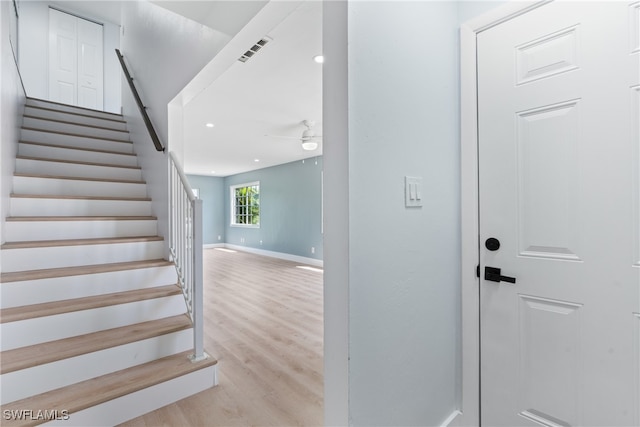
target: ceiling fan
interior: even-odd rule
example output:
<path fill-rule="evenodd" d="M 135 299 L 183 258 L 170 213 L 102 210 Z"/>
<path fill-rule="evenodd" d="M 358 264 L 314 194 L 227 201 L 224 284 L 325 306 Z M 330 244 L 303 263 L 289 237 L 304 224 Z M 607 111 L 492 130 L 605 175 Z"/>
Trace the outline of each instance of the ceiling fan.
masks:
<path fill-rule="evenodd" d="M 323 136 L 319 135 L 315 135 L 315 131 L 312 129 L 315 125 L 315 121 L 311 120 L 304 120 L 300 123 L 303 124 L 306 128 L 300 137 L 283 136 L 273 135 L 266 135 L 271 137 L 287 139 L 296 139 L 301 141 L 302 147 L 305 150 L 311 151 L 317 149 L 318 145 L 318 140 Z"/>

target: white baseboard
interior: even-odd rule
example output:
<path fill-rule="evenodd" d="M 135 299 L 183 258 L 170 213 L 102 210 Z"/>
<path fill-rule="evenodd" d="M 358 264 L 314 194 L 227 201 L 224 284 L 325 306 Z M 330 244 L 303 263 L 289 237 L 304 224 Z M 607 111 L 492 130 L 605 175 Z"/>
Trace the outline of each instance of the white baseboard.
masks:
<path fill-rule="evenodd" d="M 223 247 L 229 249 L 246 252 L 269 257 L 276 258 L 299 263 L 310 265 L 317 267 L 323 267 L 323 260 L 316 259 L 299 256 L 290 254 L 271 251 L 259 249 L 243 246 L 234 245 L 230 244 L 225 244 L 223 245 L 219 245 L 214 247 Z M 206 247 L 210 245 L 204 245 Z"/>
<path fill-rule="evenodd" d="M 462 413 L 458 410 L 456 410 L 450 414 L 445 420 L 442 424 L 441 427 L 458 427 L 462 417 Z"/>

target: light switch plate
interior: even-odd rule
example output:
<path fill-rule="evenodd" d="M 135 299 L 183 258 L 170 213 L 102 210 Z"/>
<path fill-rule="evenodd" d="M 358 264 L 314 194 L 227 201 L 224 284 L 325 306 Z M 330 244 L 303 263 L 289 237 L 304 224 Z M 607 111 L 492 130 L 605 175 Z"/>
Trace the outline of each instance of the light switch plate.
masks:
<path fill-rule="evenodd" d="M 422 186 L 422 177 L 415 177 L 405 176 L 405 207 L 422 207 L 422 195 L 423 191 Z"/>

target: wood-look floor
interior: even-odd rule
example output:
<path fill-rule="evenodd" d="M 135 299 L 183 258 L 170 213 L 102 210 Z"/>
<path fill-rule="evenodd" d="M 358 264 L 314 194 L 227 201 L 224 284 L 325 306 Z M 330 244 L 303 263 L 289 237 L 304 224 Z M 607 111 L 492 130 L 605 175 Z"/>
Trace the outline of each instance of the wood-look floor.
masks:
<path fill-rule="evenodd" d="M 321 426 L 323 422 L 323 306 L 322 273 L 299 268 L 296 263 L 239 252 L 230 253 L 215 249 L 206 249 L 204 253 L 204 289 L 205 349 L 218 360 L 219 378 L 218 386 L 130 421 L 122 425 L 128 427 L 173 426 Z"/>

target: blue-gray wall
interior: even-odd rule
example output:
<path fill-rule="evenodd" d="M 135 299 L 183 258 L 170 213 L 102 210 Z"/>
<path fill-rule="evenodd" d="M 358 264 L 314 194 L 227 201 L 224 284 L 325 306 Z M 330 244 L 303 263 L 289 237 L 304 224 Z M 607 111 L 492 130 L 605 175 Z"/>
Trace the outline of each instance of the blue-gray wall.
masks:
<path fill-rule="evenodd" d="M 199 190 L 199 195 L 203 205 L 203 241 L 204 245 L 211 244 L 225 243 L 225 229 L 224 178 L 218 177 L 191 175 L 186 175 L 191 187 Z"/>
<path fill-rule="evenodd" d="M 322 260 L 322 193 L 321 174 L 323 165 L 321 156 L 236 175 L 225 178 L 225 205 L 226 243 Z M 230 203 L 229 186 L 246 183 L 260 180 L 260 228 L 230 227 Z M 315 253 L 310 252 L 313 246 Z"/>
<path fill-rule="evenodd" d="M 198 188 L 203 202 L 203 244 L 223 243 L 317 259 L 321 260 L 323 256 L 322 217 L 322 156 L 222 178 L 206 176 L 187 175 L 192 188 Z M 260 181 L 260 191 L 261 223 L 259 229 L 230 226 L 230 186 L 255 181 Z"/>
<path fill-rule="evenodd" d="M 439 1 L 361 2 L 349 2 L 348 17 L 349 223 L 349 361 L 349 385 L 350 421 L 355 426 L 394 425 L 439 426 L 457 409 L 457 377 L 459 343 L 460 237 L 458 104 L 458 12 L 456 3 Z M 423 207 L 406 209 L 404 201 L 404 176 L 423 177 Z"/>

